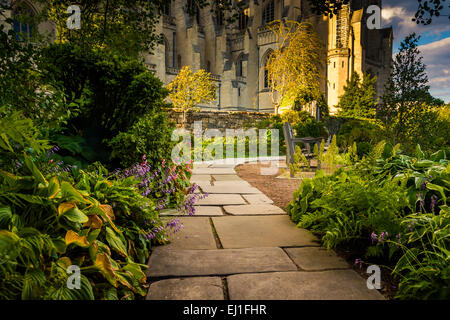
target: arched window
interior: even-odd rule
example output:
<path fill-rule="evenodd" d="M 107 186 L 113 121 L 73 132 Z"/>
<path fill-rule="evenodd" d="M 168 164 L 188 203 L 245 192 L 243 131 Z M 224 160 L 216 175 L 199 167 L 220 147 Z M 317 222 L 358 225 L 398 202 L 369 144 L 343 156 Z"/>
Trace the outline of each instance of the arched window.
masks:
<path fill-rule="evenodd" d="M 269 88 L 269 80 L 268 71 L 265 67 L 264 72 L 264 88 Z"/>
<path fill-rule="evenodd" d="M 269 88 L 269 73 L 267 69 L 267 64 L 271 55 L 273 52 L 273 50 L 272 49 L 268 49 L 264 55 L 262 60 L 263 72 L 263 80 L 262 78 L 263 88 L 265 89 Z"/>
<path fill-rule="evenodd" d="M 165 56 L 165 63 L 166 67 L 170 67 L 171 65 L 171 60 L 170 53 L 171 55 L 170 46 L 168 41 L 164 36 L 164 40 Z"/>
<path fill-rule="evenodd" d="M 13 10 L 13 28 L 17 39 L 21 41 L 30 40 L 32 36 L 34 28 L 33 17 L 35 16 L 34 11 L 31 7 L 24 2 L 20 2 Z"/>
<path fill-rule="evenodd" d="M 160 5 L 162 5 L 162 11 L 164 15 L 170 16 L 171 14 L 171 2 L 169 1 L 165 2 L 164 2 Z"/>
<path fill-rule="evenodd" d="M 200 25 L 200 10 L 195 0 L 188 0 L 187 5 L 187 9 L 189 14 L 193 16 L 195 16 L 197 24 Z"/>
<path fill-rule="evenodd" d="M 273 21 L 274 21 L 274 2 L 275 1 L 271 0 L 266 6 L 263 11 L 262 20 L 262 24 L 265 25 Z"/>

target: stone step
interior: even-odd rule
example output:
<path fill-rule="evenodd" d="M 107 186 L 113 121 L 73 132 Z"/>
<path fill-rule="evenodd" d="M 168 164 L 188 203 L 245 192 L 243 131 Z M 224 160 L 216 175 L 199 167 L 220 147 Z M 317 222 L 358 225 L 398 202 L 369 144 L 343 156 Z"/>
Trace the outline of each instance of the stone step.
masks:
<path fill-rule="evenodd" d="M 151 284 L 147 295 L 146 300 L 224 300 L 224 294 L 222 282 L 220 277 L 191 277 L 189 278 L 182 278 L 168 279 L 157 281 Z"/>
<path fill-rule="evenodd" d="M 236 171 L 232 168 L 195 168 L 192 170 L 192 174 L 195 175 L 213 175 L 211 174 L 218 175 L 225 174 L 227 175 L 232 174 L 236 174 Z"/>
<path fill-rule="evenodd" d="M 236 185 L 234 186 L 230 184 L 231 185 L 220 185 L 214 186 L 202 185 L 201 187 L 204 193 L 205 192 L 211 194 L 261 194 L 261 191 L 254 187 L 243 185 Z"/>
<path fill-rule="evenodd" d="M 340 257 L 332 250 L 328 250 L 324 248 L 318 247 L 306 247 L 302 248 L 286 248 L 285 250 L 287 253 L 296 264 L 298 266 L 303 270 L 310 271 L 333 269 L 340 269 L 351 268 L 348 264 L 344 259 Z"/>
<path fill-rule="evenodd" d="M 146 273 L 150 277 L 166 277 L 189 276 L 222 275 L 227 275 L 241 273 L 250 273 L 276 271 L 292 271 L 298 269 L 282 249 L 273 247 L 267 248 L 227 249 L 205 250 L 172 250 L 162 247 L 157 247 L 152 253 L 149 262 L 149 268 Z"/>
<path fill-rule="evenodd" d="M 212 217 L 213 223 L 219 238 L 224 248 L 242 248 L 265 247 L 290 247 L 313 246 L 319 246 L 318 240 L 309 231 L 296 227 L 296 224 L 291 221 L 287 215 L 271 216 L 234 216 Z"/>
<path fill-rule="evenodd" d="M 209 182 L 211 179 L 211 175 L 192 175 L 190 179 L 190 182 L 193 183 L 205 182 Z"/>
<path fill-rule="evenodd" d="M 247 181 L 243 181 L 215 181 L 213 182 L 215 187 L 232 187 L 230 186 L 239 187 L 252 187 Z"/>
<path fill-rule="evenodd" d="M 366 281 L 353 270 L 330 270 L 332 271 L 309 272 L 297 271 L 299 272 L 279 272 L 259 274 L 246 274 L 232 275 L 227 278 L 229 296 L 230 300 L 382 300 L 385 298 L 376 290 L 370 290 L 367 288 Z"/>
<path fill-rule="evenodd" d="M 263 194 L 250 194 L 248 195 L 242 195 L 245 200 L 251 204 L 273 204 L 273 200 L 270 199 L 270 198 Z"/>
<path fill-rule="evenodd" d="M 212 176 L 214 180 L 219 181 L 245 181 L 235 174 L 227 174 L 219 175 L 213 174 Z"/>
<path fill-rule="evenodd" d="M 235 205 L 246 204 L 245 200 L 238 194 L 208 194 L 208 196 L 204 198 L 197 201 L 196 205 L 201 206 L 214 206 L 231 205 Z"/>
<path fill-rule="evenodd" d="M 232 215 L 263 215 L 282 214 L 286 213 L 280 208 L 276 206 L 269 204 L 259 204 L 255 205 L 249 204 L 251 205 L 239 205 L 225 206 L 223 207 L 225 212 Z"/>
<path fill-rule="evenodd" d="M 211 227 L 209 217 L 179 217 L 181 218 L 176 218 L 183 227 L 178 232 L 171 232 L 174 228 L 168 230 L 168 234 L 170 243 L 169 243 L 159 248 L 172 249 L 216 249 L 217 247 Z M 171 219 L 166 216 L 163 220 L 165 223 L 175 219 Z"/>

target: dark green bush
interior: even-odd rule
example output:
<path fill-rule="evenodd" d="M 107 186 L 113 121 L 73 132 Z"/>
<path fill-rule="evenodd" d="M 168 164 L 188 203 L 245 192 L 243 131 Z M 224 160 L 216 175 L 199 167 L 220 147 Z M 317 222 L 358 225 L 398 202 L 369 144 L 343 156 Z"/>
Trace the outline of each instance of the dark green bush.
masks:
<path fill-rule="evenodd" d="M 167 105 L 164 101 L 168 91 L 163 87 L 162 82 L 149 71 L 142 62 L 124 57 L 120 57 L 99 49 L 83 50 L 74 44 L 65 44 L 54 44 L 42 49 L 39 66 L 43 74 L 43 78 L 50 82 L 58 84 L 68 98 L 70 103 L 74 103 L 79 106 L 80 113 L 69 121 L 64 132 L 65 139 L 61 135 L 51 137 L 54 142 L 65 140 L 66 144 L 61 146 L 63 155 L 80 158 L 84 161 L 101 161 L 105 163 L 124 154 L 129 156 L 120 159 L 122 163 L 130 164 L 139 158 L 130 158 L 130 154 L 139 156 L 145 153 L 155 155 L 167 155 L 167 121 L 163 121 L 164 116 L 155 116 L 159 113 L 164 113 Z M 132 147 L 133 139 L 139 139 L 136 133 L 143 134 L 144 126 L 156 133 L 144 148 L 142 137 L 135 150 Z M 126 149 L 127 153 L 111 150 L 111 146 L 116 146 L 118 141 L 123 142 L 127 140 Z M 79 148 L 66 149 L 66 145 L 78 144 Z M 145 132 L 146 137 L 150 139 L 150 132 Z M 166 132 L 158 136 L 158 132 Z M 117 135 L 121 135 L 111 142 Z M 109 157 L 112 151 L 114 156 Z"/>
<path fill-rule="evenodd" d="M 305 111 L 301 111 L 297 114 L 299 115 L 299 120 L 297 124 L 293 124 L 293 128 L 295 129 L 297 137 L 322 137 L 327 138 L 328 135 L 322 122 L 318 122 L 312 115 Z"/>
<path fill-rule="evenodd" d="M 340 128 L 337 135 L 337 141 L 339 147 L 345 150 L 355 142 L 357 143 L 358 151 L 358 156 L 366 155 L 372 150 L 372 146 L 376 144 L 383 139 L 384 133 L 382 127 L 373 120 L 355 119 L 348 119 Z"/>
<path fill-rule="evenodd" d="M 171 155 L 171 151 L 174 144 L 171 140 L 172 129 L 173 125 L 170 123 L 166 114 L 162 112 L 149 112 L 136 122 L 128 131 L 120 133 L 109 141 L 108 145 L 112 148 L 111 159 L 120 162 L 121 166 L 127 167 L 135 163 L 135 159 L 140 159 L 143 155 L 147 155 L 147 160 L 151 166 L 156 166 L 162 158 L 169 159 Z"/>
<path fill-rule="evenodd" d="M 324 245 L 329 248 L 341 247 L 357 256 L 360 262 L 362 257 L 367 264 L 384 264 L 393 271 L 393 276 L 400 283 L 396 298 L 405 299 L 448 299 L 450 295 L 449 287 L 450 283 L 448 260 L 448 254 L 450 247 L 450 210 L 448 204 L 450 193 L 448 182 L 450 178 L 449 163 L 443 150 L 428 156 L 417 145 L 415 158 L 400 154 L 400 148 L 380 142 L 364 159 L 352 166 L 340 169 L 330 176 L 325 175 L 320 170 L 313 179 L 304 179 L 299 188 L 294 194 L 294 199 L 288 206 L 287 211 L 293 221 L 298 222 L 300 227 L 308 228 L 320 235 Z"/>

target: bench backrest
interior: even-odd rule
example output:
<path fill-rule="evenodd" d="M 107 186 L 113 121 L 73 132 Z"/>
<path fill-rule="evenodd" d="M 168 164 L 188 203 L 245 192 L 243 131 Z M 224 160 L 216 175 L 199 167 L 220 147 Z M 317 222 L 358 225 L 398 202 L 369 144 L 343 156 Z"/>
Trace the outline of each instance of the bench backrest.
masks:
<path fill-rule="evenodd" d="M 284 136 L 285 138 L 287 163 L 293 163 L 294 159 L 293 156 L 295 152 L 295 144 L 293 140 L 294 136 L 293 137 L 293 132 L 291 124 L 289 122 L 285 122 L 283 128 Z"/>

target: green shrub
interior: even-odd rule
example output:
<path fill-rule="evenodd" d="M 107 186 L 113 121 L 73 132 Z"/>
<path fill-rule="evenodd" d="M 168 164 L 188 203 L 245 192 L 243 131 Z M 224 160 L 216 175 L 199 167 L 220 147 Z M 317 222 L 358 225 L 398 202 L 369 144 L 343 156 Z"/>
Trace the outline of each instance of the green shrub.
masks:
<path fill-rule="evenodd" d="M 101 298 L 112 292 L 119 297 L 127 295 L 132 298 L 135 294 L 144 295 L 146 291 L 141 287 L 145 281 L 144 266 L 151 242 L 147 235 L 154 228 L 163 227 L 160 222 L 145 224 L 145 221 L 157 221 L 158 217 L 151 200 L 143 197 L 137 192 L 135 178 L 120 180 L 109 180 L 100 174 L 81 173 L 79 181 L 75 183 L 53 176 L 45 178 L 30 158 L 26 156 L 22 175 L 14 175 L 1 170 L 0 198 L 1 208 L 0 254 L 4 262 L 0 267 L 1 287 L 9 289 L 1 293 L 3 299 L 86 299 Z M 82 271 L 82 290 L 70 290 L 66 284 L 68 276 L 66 270 L 69 265 L 78 265 Z"/>
<path fill-rule="evenodd" d="M 382 140 L 384 135 L 383 128 L 378 123 L 373 120 L 355 119 L 348 119 L 341 127 L 338 132 L 337 137 L 337 141 L 340 148 L 346 150 L 356 142 L 357 144 L 358 156 L 362 156 L 368 154 L 372 150 L 371 146 L 376 144 Z"/>
<path fill-rule="evenodd" d="M 120 133 L 107 143 L 112 148 L 111 159 L 119 162 L 125 168 L 131 166 L 135 161 L 135 159 L 140 159 L 143 155 L 147 155 L 147 160 L 152 166 L 156 166 L 162 158 L 169 159 L 171 156 L 171 151 L 174 144 L 171 140 L 172 126 L 164 112 L 150 112 L 137 121 L 133 125 L 128 131 Z"/>
<path fill-rule="evenodd" d="M 24 118 L 20 111 L 10 111 L 5 107 L 0 106 L 0 169 L 14 171 L 17 167 L 17 161 L 22 159 L 22 153 L 39 154 L 49 148 L 48 141 L 40 138 L 40 132 L 31 119 Z"/>
<path fill-rule="evenodd" d="M 168 92 L 163 86 L 161 81 L 139 61 L 115 55 L 100 49 L 84 49 L 69 43 L 63 44 L 54 44 L 42 49 L 39 66 L 46 81 L 58 84 L 69 99 L 68 103 L 74 103 L 79 107 L 80 113 L 68 122 L 64 135 L 68 144 L 78 143 L 81 149 L 76 152 L 62 148 L 61 153 L 90 162 L 99 160 L 106 164 L 110 158 L 111 150 L 110 146 L 127 140 L 126 151 L 133 155 L 152 154 L 156 155 L 165 153 L 165 145 L 168 141 L 155 140 L 145 146 L 141 142 L 137 148 L 132 150 L 130 141 L 137 132 L 142 133 L 144 126 L 157 132 L 167 132 L 167 121 L 157 122 L 165 117 L 157 117 L 156 113 L 164 113 L 167 105 L 164 100 Z M 130 164 L 136 161 L 137 157 L 130 160 L 120 159 L 122 163 Z M 52 137 L 52 141 L 62 140 L 61 135 Z M 116 149 L 112 158 L 116 159 L 119 151 Z M 115 143 L 108 144 L 113 139 L 119 135 Z M 77 136 L 82 138 L 83 142 L 79 143 Z M 151 133 L 146 133 L 147 138 Z M 72 136 L 74 141 L 70 142 Z"/>
<path fill-rule="evenodd" d="M 300 111 L 298 114 L 299 119 L 298 123 L 292 125 L 295 130 L 297 137 L 328 137 L 328 134 L 322 122 L 318 122 L 312 115 L 305 111 Z"/>
<path fill-rule="evenodd" d="M 294 221 L 299 222 L 299 226 L 311 229 L 322 234 L 323 244 L 328 248 L 333 248 L 339 245 L 355 244 L 365 239 L 369 239 L 372 232 L 379 234 L 385 230 L 392 234 L 397 234 L 399 230 L 399 218 L 401 211 L 407 205 L 405 191 L 394 183 L 381 186 L 375 181 L 368 181 L 358 175 L 339 170 L 330 177 L 318 174 L 314 179 L 305 179 L 302 183 L 299 190 L 294 193 L 294 200 L 288 207 L 288 212 Z"/>
<path fill-rule="evenodd" d="M 385 263 L 393 269 L 393 273 L 399 282 L 399 289 L 395 297 L 405 299 L 424 299 L 435 298 L 446 299 L 450 298 L 449 285 L 449 256 L 450 244 L 448 199 L 450 198 L 450 165 L 443 150 L 427 156 L 417 145 L 414 157 L 401 154 L 400 147 L 380 142 L 362 159 L 352 166 L 340 169 L 328 177 L 320 170 L 313 179 L 304 179 L 299 188 L 294 194 L 294 200 L 288 205 L 287 212 L 299 226 L 312 230 L 319 234 L 324 245 L 329 248 L 343 247 L 357 254 L 363 254 L 370 263 Z"/>
<path fill-rule="evenodd" d="M 402 221 L 402 225 L 404 232 L 393 244 L 397 246 L 401 246 L 403 254 L 396 264 L 393 273 L 400 283 L 396 296 L 398 299 L 438 299 L 447 300 L 450 296 L 450 267 L 449 263 L 450 221 L 450 210 L 448 206 L 442 206 L 439 215 L 429 214 L 414 214 L 407 217 Z"/>

